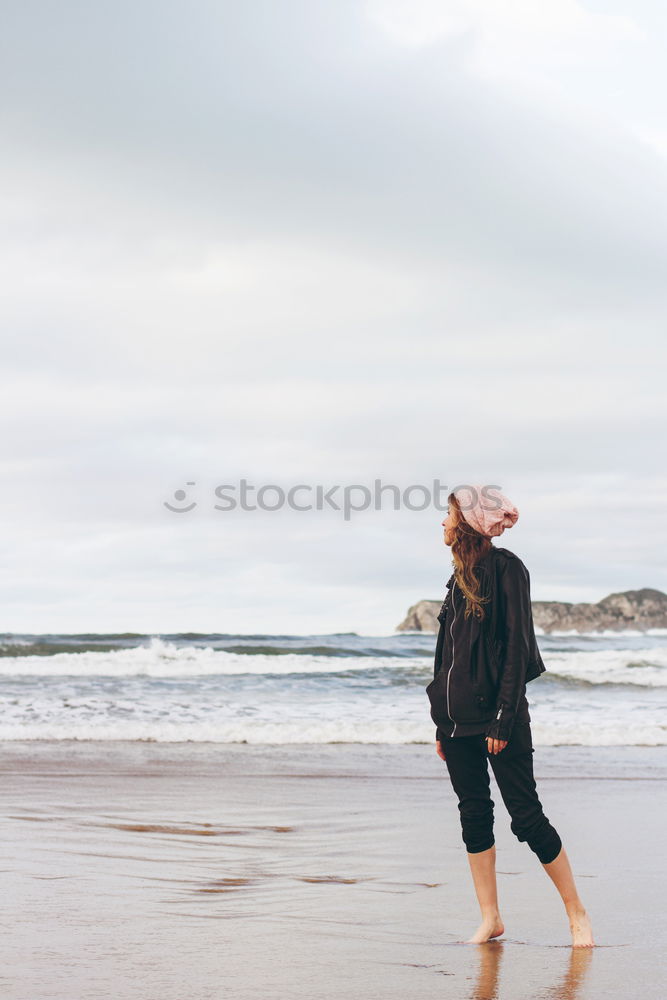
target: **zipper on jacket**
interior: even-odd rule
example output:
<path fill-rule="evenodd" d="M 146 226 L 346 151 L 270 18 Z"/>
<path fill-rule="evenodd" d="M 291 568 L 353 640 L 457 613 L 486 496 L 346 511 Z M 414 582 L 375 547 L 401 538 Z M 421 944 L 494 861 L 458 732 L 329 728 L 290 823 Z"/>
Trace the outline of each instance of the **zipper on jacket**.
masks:
<path fill-rule="evenodd" d="M 455 649 L 454 645 L 453 628 L 456 613 L 456 609 L 452 592 L 451 601 L 451 605 L 453 612 L 452 621 L 450 625 L 450 634 L 452 641 L 452 661 L 448 672 L 446 693 L 447 695 L 447 710 L 451 721 L 454 722 L 454 727 L 451 735 L 454 735 L 456 727 L 456 723 L 453 719 L 450 712 L 449 691 L 450 676 L 454 663 L 454 657 Z"/>
<path fill-rule="evenodd" d="M 499 720 L 501 717 L 503 709 L 503 707 L 501 706 L 496 716 L 496 720 Z"/>

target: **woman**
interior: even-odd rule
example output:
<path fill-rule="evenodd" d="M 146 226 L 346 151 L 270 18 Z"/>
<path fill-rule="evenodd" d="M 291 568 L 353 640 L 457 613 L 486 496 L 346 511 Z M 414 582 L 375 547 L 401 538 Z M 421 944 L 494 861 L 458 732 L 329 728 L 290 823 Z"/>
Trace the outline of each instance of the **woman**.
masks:
<path fill-rule="evenodd" d="M 573 947 L 594 946 L 590 921 L 577 891 L 569 861 L 559 835 L 545 815 L 537 793 L 533 770 L 533 746 L 525 684 L 546 670 L 536 643 L 530 600 L 530 575 L 521 560 L 509 550 L 494 546 L 490 540 L 518 521 L 518 509 L 496 489 L 479 485 L 459 487 L 448 496 L 448 514 L 443 523 L 445 544 L 452 549 L 454 572 L 447 584 L 448 592 L 441 610 L 433 680 L 427 689 L 436 731 L 436 751 L 446 765 L 458 802 L 463 839 L 483 920 L 469 943 L 482 943 L 505 933 L 498 906 L 495 865 L 496 855 L 488 764 L 490 760 L 498 788 L 511 818 L 511 831 L 535 853 L 559 891 L 568 914 Z"/>

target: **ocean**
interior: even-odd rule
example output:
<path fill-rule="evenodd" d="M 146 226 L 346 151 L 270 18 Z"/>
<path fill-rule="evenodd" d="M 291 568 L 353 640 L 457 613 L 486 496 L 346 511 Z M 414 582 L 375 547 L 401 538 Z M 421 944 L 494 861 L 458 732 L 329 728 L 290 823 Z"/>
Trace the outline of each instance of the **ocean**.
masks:
<path fill-rule="evenodd" d="M 109 740 L 275 744 L 326 743 L 405 744 L 433 742 L 435 734 L 425 689 L 431 678 L 436 636 L 424 633 L 397 633 L 386 637 L 343 633 L 311 636 L 210 634 L 0 635 L 0 740 Z M 527 685 L 535 745 L 664 745 L 667 741 L 667 629 L 643 633 L 539 635 L 538 640 L 548 672 Z"/>

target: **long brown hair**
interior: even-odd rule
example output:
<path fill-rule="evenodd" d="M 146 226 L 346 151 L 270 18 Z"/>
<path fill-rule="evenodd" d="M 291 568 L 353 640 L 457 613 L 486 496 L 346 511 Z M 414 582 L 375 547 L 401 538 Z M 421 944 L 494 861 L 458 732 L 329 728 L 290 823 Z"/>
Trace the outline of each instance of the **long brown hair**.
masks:
<path fill-rule="evenodd" d="M 455 513 L 454 540 L 451 545 L 454 567 L 455 581 L 463 593 L 466 600 L 465 618 L 473 614 L 480 620 L 484 620 L 485 614 L 482 604 L 487 603 L 489 599 L 480 595 L 479 580 L 474 569 L 476 563 L 488 553 L 492 547 L 491 541 L 468 524 L 463 515 L 456 495 L 453 493 L 448 496 L 448 502 Z"/>

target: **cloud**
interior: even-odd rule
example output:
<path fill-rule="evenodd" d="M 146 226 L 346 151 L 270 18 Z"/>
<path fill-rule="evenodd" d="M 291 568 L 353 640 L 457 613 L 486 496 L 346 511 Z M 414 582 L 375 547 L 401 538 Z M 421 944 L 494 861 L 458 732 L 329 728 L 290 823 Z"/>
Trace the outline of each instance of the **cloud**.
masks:
<path fill-rule="evenodd" d="M 450 39 L 464 39 L 468 44 L 468 63 L 473 70 L 487 76 L 541 75 L 551 70 L 616 54 L 619 47 L 643 40 L 646 34 L 632 16 L 591 10 L 574 0 L 546 0 L 538 5 L 528 0 L 455 0 L 445 5 L 433 0 L 367 0 L 366 10 L 369 20 L 384 31 L 395 43 L 416 48 L 434 45 Z"/>
<path fill-rule="evenodd" d="M 610 99 L 609 81 L 639 58 L 662 60 L 627 10 L 612 16 L 573 3 L 420 5 L 360 4 L 213 4 L 198 1 L 187 12 L 158 5 L 10 4 L 2 40 L 4 158 L 0 173 L 6 360 L 0 410 L 14 432 L 4 440 L 2 480 L 6 527 L 4 593 L 7 628 L 184 628 L 256 629 L 257 606 L 272 630 L 392 628 L 412 601 L 438 592 L 445 563 L 435 514 L 366 514 L 347 525 L 335 517 L 220 517 L 200 509 L 188 523 L 165 514 L 161 502 L 190 479 L 202 493 L 244 475 L 266 482 L 473 481 L 504 482 L 526 516 L 512 540 L 530 560 L 541 596 L 597 597 L 643 579 L 655 582 L 660 519 L 652 509 L 624 530 L 625 513 L 589 477 L 614 476 L 615 496 L 637 483 L 654 498 L 665 488 L 657 463 L 664 417 L 662 370 L 667 190 L 664 162 L 645 141 L 661 134 L 650 88 L 639 74 L 621 102 Z M 536 85 L 518 90 L 516 67 Z"/>

